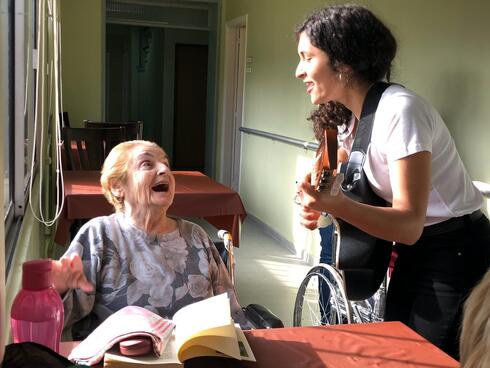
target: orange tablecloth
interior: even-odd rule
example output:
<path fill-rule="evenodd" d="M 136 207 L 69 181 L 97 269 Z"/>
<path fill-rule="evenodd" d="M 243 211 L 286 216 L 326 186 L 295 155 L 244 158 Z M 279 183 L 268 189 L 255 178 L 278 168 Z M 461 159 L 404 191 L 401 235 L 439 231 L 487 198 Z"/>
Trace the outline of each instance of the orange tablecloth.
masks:
<path fill-rule="evenodd" d="M 255 363 L 228 359 L 206 358 L 197 358 L 186 363 L 185 367 L 214 368 L 232 368 L 236 367 L 261 368 L 391 368 L 454 368 L 459 366 L 458 362 L 453 359 L 406 326 L 399 322 L 385 322 L 379 323 L 313 327 L 305 327 L 244 331 L 257 360 Z M 62 355 L 67 356 L 77 342 L 63 342 L 60 347 Z"/>
<path fill-rule="evenodd" d="M 308 327 L 245 331 L 248 340 L 258 362 L 242 364 L 246 367 L 258 367 L 262 368 L 285 367 L 317 368 L 321 367 L 334 368 L 380 368 L 397 367 L 438 368 L 459 367 L 458 363 L 453 359 L 402 323 L 398 322 L 385 322 L 381 323 L 341 325 L 335 326 Z"/>
<path fill-rule="evenodd" d="M 246 216 L 243 204 L 237 192 L 213 180 L 200 172 L 192 171 L 174 171 L 176 186 L 174 201 L 169 210 L 169 214 L 184 217 L 201 217 L 217 228 L 227 230 L 232 234 L 235 246 L 239 246 L 239 234 L 240 224 Z M 101 191 L 100 181 L 100 173 L 96 171 L 64 171 L 64 204 L 61 216 L 58 222 L 54 241 L 59 244 L 65 244 L 69 239 L 69 229 L 74 220 L 81 219 L 89 219 L 103 215 L 107 215 L 113 212 L 113 208 L 106 200 Z"/>

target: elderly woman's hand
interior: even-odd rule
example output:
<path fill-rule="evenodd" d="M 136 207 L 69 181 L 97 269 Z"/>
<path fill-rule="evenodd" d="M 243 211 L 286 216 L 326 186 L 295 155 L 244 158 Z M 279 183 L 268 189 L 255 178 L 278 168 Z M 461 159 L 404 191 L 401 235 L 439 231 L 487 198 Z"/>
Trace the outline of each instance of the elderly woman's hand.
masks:
<path fill-rule="evenodd" d="M 52 261 L 52 278 L 54 286 L 60 295 L 64 294 L 68 289 L 80 289 L 87 293 L 93 291 L 94 287 L 87 279 L 83 271 L 83 265 L 80 256 L 76 253 L 69 256 L 64 256 L 58 261 Z"/>

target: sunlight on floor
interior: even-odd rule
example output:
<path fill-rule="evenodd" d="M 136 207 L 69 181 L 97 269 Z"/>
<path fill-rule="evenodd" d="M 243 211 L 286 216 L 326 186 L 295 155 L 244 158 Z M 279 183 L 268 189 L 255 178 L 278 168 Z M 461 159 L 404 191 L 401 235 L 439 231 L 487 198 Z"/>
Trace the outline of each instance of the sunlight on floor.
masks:
<path fill-rule="evenodd" d="M 246 220 L 242 228 L 241 245 L 235 252 L 237 261 L 236 276 L 236 287 L 240 302 L 244 305 L 256 303 L 267 307 L 281 319 L 286 326 L 292 326 L 292 321 L 295 301 L 298 288 L 310 266 L 284 246 L 267 234 L 254 222 Z"/>
<path fill-rule="evenodd" d="M 267 272 L 285 287 L 297 287 L 301 282 L 305 276 L 306 272 L 310 267 L 306 265 L 294 265 L 282 262 L 267 261 L 265 260 L 263 261 L 257 261 L 258 264 L 262 265 Z"/>

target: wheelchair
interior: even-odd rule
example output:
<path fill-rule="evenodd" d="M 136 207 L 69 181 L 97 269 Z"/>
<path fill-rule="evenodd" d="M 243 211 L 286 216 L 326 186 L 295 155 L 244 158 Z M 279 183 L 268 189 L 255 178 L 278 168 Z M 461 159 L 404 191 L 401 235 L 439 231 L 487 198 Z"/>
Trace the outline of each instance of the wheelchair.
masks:
<path fill-rule="evenodd" d="M 388 280 L 388 273 L 386 273 L 379 286 L 379 273 L 375 276 L 369 267 L 356 269 L 343 270 L 339 268 L 341 254 L 340 249 L 341 236 L 339 223 L 335 218 L 330 217 L 334 227 L 332 238 L 332 264 L 325 264 L 321 263 L 312 267 L 308 272 L 299 286 L 295 302 L 293 316 L 293 326 L 312 326 L 333 324 L 356 323 L 379 322 L 383 321 L 384 310 Z M 362 290 L 364 285 L 368 286 L 366 291 Z M 372 257 L 378 257 L 375 253 Z"/>

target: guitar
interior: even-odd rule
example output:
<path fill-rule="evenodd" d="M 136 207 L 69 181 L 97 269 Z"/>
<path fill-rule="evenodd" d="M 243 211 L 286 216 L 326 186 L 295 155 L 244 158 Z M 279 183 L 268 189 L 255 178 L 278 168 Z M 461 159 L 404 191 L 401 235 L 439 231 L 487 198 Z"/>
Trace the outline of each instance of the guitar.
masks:
<path fill-rule="evenodd" d="M 391 252 L 391 242 L 378 239 L 358 229 L 352 225 L 338 218 L 336 222 L 337 229 L 335 236 L 340 238 L 339 246 L 331 248 L 334 252 L 332 256 L 338 269 L 343 270 L 348 298 L 356 301 L 366 299 L 375 293 L 382 281 L 387 269 Z M 311 176 L 311 184 L 314 189 L 320 192 L 330 190 L 330 195 L 336 196 L 341 187 L 345 195 L 359 202 L 379 206 L 386 206 L 384 200 L 374 194 L 362 169 L 364 159 L 360 160 L 352 159 L 360 155 L 351 155 L 350 160 L 337 171 L 337 153 L 338 149 L 336 129 L 325 129 L 315 159 Z M 331 221 L 330 217 L 321 216 L 318 221 L 318 227 L 327 226 Z M 332 238 L 332 244 L 336 243 L 336 238 Z M 352 177 L 356 178 L 356 182 L 352 182 Z M 344 176 L 349 180 L 344 181 Z M 353 176 L 353 172 L 359 174 Z"/>
<path fill-rule="evenodd" d="M 331 195 L 337 195 L 341 182 L 337 176 L 337 153 L 338 149 L 337 134 L 337 129 L 334 128 L 324 129 L 324 131 L 322 139 L 316 153 L 311 176 L 311 184 L 314 189 L 318 191 L 330 190 Z"/>

